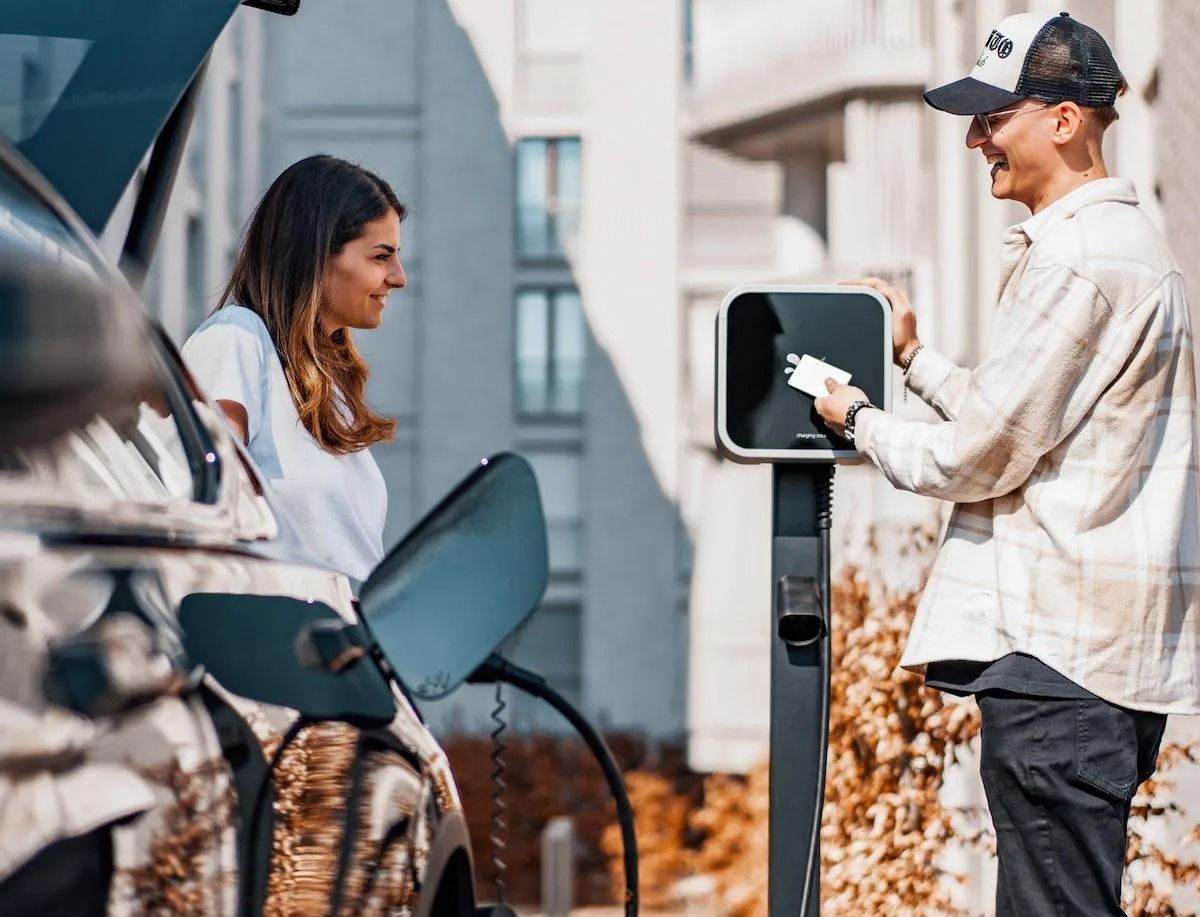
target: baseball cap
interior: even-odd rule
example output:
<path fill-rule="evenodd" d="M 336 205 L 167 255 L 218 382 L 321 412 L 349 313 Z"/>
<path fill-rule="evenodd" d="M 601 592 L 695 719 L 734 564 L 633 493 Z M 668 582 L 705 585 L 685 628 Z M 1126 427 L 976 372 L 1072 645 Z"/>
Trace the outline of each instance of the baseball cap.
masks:
<path fill-rule="evenodd" d="M 979 58 L 968 76 L 924 93 L 924 100 L 934 108 L 954 114 L 966 115 L 981 114 L 1014 105 L 1027 98 L 1050 102 L 1073 101 L 1084 107 L 1105 107 L 1113 104 L 1124 80 L 1107 43 L 1097 31 L 1062 12 L 1048 17 L 1045 13 L 1024 13 L 1006 17 L 990 33 Z"/>

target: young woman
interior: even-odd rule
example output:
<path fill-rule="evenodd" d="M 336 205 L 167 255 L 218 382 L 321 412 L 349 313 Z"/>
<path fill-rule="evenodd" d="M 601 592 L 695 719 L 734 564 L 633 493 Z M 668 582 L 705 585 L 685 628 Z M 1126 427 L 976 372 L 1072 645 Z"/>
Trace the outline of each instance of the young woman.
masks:
<path fill-rule="evenodd" d="M 253 213 L 230 281 L 215 312 L 205 320 L 184 345 L 183 356 L 205 391 L 222 409 L 270 484 L 273 496 L 321 563 L 362 581 L 383 556 L 382 535 L 387 499 L 385 483 L 369 447 L 393 437 L 396 422 L 373 411 L 363 399 L 368 368 L 356 349 L 349 330 L 377 328 L 381 322 L 388 293 L 407 284 L 399 257 L 400 225 L 407 210 L 386 182 L 360 167 L 330 156 L 315 156 L 293 164 L 276 179 Z"/>

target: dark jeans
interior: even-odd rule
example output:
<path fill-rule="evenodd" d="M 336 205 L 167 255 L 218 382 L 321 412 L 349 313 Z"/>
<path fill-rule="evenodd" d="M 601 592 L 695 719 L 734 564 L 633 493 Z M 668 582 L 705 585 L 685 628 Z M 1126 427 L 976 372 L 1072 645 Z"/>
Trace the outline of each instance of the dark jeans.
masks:
<path fill-rule="evenodd" d="M 996 913 L 999 917 L 1045 915 L 1121 915 L 1120 898 L 1131 799 L 1138 785 L 1153 774 L 1167 716 L 1128 710 L 1097 699 L 1038 697 L 999 692 L 976 696 L 982 715 L 981 774 L 998 842 L 999 864 Z"/>

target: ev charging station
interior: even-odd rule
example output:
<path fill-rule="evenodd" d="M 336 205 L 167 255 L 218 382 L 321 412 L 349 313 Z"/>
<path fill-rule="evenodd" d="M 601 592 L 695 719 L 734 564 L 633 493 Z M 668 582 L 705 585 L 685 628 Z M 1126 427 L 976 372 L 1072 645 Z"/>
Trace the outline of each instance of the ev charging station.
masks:
<path fill-rule="evenodd" d="M 886 298 L 866 287 L 765 285 L 738 287 L 725 296 L 717 320 L 716 440 L 721 455 L 737 463 L 773 465 L 772 532 L 772 611 L 770 741 L 769 912 L 774 917 L 818 914 L 820 897 L 819 837 L 828 744 L 831 661 L 830 638 L 830 531 L 834 464 L 862 460 L 852 444 L 832 433 L 814 408 L 815 397 L 825 394 L 824 377 L 833 377 L 862 389 L 874 406 L 891 410 L 892 319 Z"/>

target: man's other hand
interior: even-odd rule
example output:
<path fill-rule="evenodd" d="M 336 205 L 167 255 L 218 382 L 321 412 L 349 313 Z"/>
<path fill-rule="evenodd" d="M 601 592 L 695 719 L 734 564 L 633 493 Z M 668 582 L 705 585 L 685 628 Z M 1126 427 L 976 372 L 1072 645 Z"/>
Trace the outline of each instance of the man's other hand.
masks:
<path fill-rule="evenodd" d="M 838 384 L 833 378 L 827 378 L 824 383 L 829 394 L 815 400 L 815 406 L 823 421 L 839 436 L 843 435 L 846 416 L 849 407 L 857 401 L 869 401 L 868 395 L 859 388 L 850 385 Z"/>
<path fill-rule="evenodd" d="M 901 367 L 918 344 L 916 317 L 906 292 L 890 285 L 878 277 L 866 277 L 852 280 L 841 281 L 841 285 L 849 285 L 869 287 L 884 296 L 891 305 L 893 334 L 893 361 Z"/>

